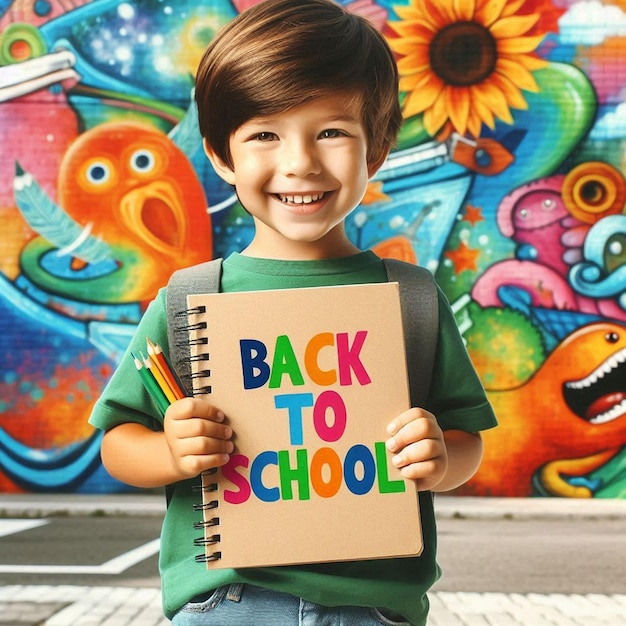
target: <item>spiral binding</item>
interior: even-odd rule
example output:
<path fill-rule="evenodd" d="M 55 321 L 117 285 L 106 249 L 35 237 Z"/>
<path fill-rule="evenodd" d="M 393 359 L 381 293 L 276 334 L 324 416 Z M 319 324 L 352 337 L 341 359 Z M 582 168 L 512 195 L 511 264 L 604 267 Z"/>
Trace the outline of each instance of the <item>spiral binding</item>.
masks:
<path fill-rule="evenodd" d="M 194 315 L 202 315 L 207 311 L 205 306 L 188 307 L 187 300 L 188 294 L 213 293 L 219 291 L 221 260 L 215 260 L 208 263 L 197 265 L 194 269 L 175 272 L 168 285 L 167 310 L 169 320 L 168 329 L 168 338 L 175 367 L 186 390 L 190 395 L 198 395 L 211 392 L 210 384 L 199 388 L 197 384 L 204 384 L 198 380 L 210 378 L 210 370 L 205 366 L 209 358 L 207 337 L 198 337 L 198 331 L 206 330 L 207 326 L 205 322 L 191 323 Z M 202 474 L 202 484 L 193 490 L 203 492 L 203 504 L 193 504 L 193 510 L 202 514 L 202 519 L 194 523 L 194 529 L 203 531 L 204 536 L 194 540 L 194 546 L 205 546 L 205 553 L 194 557 L 197 563 L 207 563 L 219 560 L 223 554 L 219 551 L 210 551 L 211 547 L 220 541 L 219 527 L 220 519 L 215 512 L 211 512 L 219 506 L 218 500 L 209 494 L 218 490 L 217 482 L 210 479 L 209 475 L 218 471 L 214 469 Z M 196 346 L 196 350 L 189 349 Z"/>
<path fill-rule="evenodd" d="M 218 551 L 210 554 L 204 554 L 196 555 L 195 559 L 196 563 L 207 563 L 222 559 L 222 555 L 221 551 Z"/>
<path fill-rule="evenodd" d="M 219 532 L 208 535 L 207 529 L 214 528 L 218 528 L 220 524 L 220 519 L 217 515 L 194 522 L 193 529 L 205 531 L 203 536 L 194 538 L 194 547 L 206 547 L 216 545 L 221 541 L 221 536 Z M 209 482 L 208 477 L 217 473 L 217 468 L 213 468 L 202 473 L 201 477 L 202 481 L 200 485 L 193 485 L 191 489 L 194 493 L 210 494 L 218 491 L 218 486 L 217 482 Z M 204 514 L 218 508 L 220 502 L 216 499 L 207 499 L 200 503 L 193 504 L 192 508 L 194 512 L 199 512 Z M 222 555 L 221 551 L 210 552 L 206 552 L 195 556 L 195 563 L 207 564 L 221 559 Z"/>

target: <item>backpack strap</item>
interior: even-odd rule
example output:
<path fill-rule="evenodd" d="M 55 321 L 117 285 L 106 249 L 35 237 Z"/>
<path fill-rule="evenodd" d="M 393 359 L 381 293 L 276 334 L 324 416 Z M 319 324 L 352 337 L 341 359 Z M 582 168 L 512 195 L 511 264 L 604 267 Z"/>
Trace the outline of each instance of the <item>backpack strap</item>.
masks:
<path fill-rule="evenodd" d="M 431 272 L 424 268 L 394 259 L 383 259 L 389 282 L 399 282 L 403 327 L 404 331 L 411 402 L 411 406 L 424 406 L 427 400 L 434 366 L 439 327 L 439 312 L 437 287 Z"/>
<path fill-rule="evenodd" d="M 190 355 L 186 327 L 187 295 L 192 294 L 219 292 L 221 279 L 222 259 L 218 258 L 201 264 L 178 270 L 172 274 L 167 287 L 166 304 L 169 351 L 170 361 L 174 367 L 185 389 L 188 393 L 192 392 Z M 179 336 L 183 332 L 185 336 Z"/>

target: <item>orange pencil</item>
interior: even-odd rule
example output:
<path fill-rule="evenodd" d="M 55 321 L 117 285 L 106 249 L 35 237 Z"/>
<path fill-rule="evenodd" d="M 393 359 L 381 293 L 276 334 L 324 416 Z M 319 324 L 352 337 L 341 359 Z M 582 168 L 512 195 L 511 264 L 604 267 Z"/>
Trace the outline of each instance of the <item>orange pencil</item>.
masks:
<path fill-rule="evenodd" d="M 158 344 L 154 344 L 149 338 L 146 337 L 148 354 L 152 361 L 161 373 L 168 384 L 176 400 L 186 396 L 172 371 L 163 353 L 162 349 Z"/>
<path fill-rule="evenodd" d="M 150 357 L 141 354 L 141 356 L 144 366 L 154 378 L 170 404 L 177 399 L 169 384 L 161 372 Z"/>

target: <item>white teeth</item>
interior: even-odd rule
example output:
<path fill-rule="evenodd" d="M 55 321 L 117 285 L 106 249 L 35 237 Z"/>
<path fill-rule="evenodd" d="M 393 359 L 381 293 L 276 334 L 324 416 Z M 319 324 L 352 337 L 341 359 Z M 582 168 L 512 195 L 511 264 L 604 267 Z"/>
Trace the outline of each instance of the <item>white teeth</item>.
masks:
<path fill-rule="evenodd" d="M 626 362 L 626 349 L 622 349 L 610 357 L 588 376 L 578 381 L 567 382 L 567 387 L 574 389 L 580 389 L 589 387 L 614 369 L 618 367 L 620 363 Z"/>
<path fill-rule="evenodd" d="M 324 194 L 320 193 L 321 194 L 299 195 L 285 195 L 277 194 L 282 202 L 297 204 L 308 204 L 320 200 Z"/>
<path fill-rule="evenodd" d="M 626 414 L 626 400 L 623 400 L 620 404 L 613 407 L 610 410 L 591 419 L 590 422 L 594 424 L 601 424 L 609 422 L 622 416 Z"/>

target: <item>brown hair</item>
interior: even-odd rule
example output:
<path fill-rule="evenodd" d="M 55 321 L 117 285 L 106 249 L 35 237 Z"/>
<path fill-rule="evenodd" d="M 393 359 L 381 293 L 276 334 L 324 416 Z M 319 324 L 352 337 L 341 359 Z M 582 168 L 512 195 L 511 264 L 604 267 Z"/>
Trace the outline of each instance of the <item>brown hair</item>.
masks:
<path fill-rule="evenodd" d="M 240 14 L 219 31 L 204 53 L 197 72 L 195 93 L 201 134 L 220 159 L 232 168 L 229 146 L 230 135 L 252 117 L 276 114 L 323 96 L 343 92 L 348 97 L 358 98 L 368 139 L 368 163 L 376 163 L 382 159 L 395 142 L 402 120 L 398 99 L 398 72 L 392 53 L 383 37 L 367 19 L 348 12 L 331 0 L 263 0 Z"/>

